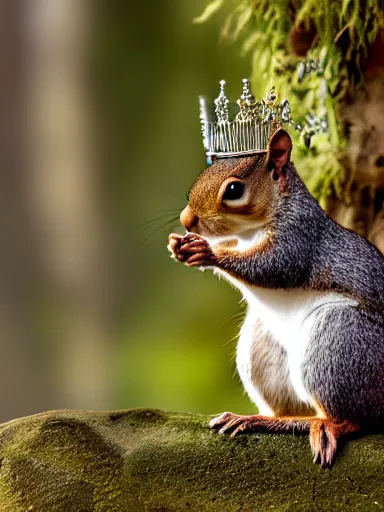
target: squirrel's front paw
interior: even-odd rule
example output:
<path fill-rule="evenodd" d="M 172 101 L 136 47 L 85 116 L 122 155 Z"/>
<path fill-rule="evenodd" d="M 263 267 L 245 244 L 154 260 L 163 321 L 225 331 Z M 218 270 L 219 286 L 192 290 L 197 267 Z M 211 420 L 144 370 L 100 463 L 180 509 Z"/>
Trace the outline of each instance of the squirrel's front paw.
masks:
<path fill-rule="evenodd" d="M 171 253 L 171 255 L 176 261 L 183 262 L 189 267 L 198 266 L 212 266 L 215 262 L 215 257 L 207 240 L 200 236 L 193 233 L 190 233 L 184 236 L 176 234 L 171 234 L 168 239 L 168 248 Z"/>
<path fill-rule="evenodd" d="M 185 257 L 184 263 L 189 267 L 208 266 L 212 266 L 216 263 L 216 258 L 207 240 L 200 236 L 193 233 L 190 233 L 182 238 L 180 249 L 180 254 Z"/>

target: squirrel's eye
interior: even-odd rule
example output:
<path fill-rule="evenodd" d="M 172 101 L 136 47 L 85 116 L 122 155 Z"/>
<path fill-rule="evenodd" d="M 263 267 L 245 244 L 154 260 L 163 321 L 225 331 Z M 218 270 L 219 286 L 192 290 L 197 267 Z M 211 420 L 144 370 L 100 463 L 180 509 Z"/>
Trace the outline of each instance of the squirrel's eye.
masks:
<path fill-rule="evenodd" d="M 238 181 L 234 181 L 230 183 L 229 183 L 226 188 L 222 198 L 224 202 L 224 200 L 228 200 L 228 201 L 241 199 L 243 195 L 245 190 L 245 186 L 242 182 Z"/>

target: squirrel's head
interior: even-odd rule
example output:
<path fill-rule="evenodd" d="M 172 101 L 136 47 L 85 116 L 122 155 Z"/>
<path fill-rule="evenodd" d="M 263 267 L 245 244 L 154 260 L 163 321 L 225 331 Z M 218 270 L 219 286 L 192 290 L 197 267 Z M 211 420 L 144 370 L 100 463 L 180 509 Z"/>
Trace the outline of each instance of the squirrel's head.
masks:
<path fill-rule="evenodd" d="M 272 136 L 269 142 L 267 152 L 255 156 L 218 159 L 212 165 L 202 172 L 193 185 L 189 197 L 189 205 L 181 212 L 180 219 L 187 231 L 192 232 L 208 237 L 229 237 L 248 233 L 267 224 L 278 196 L 285 189 L 286 181 L 285 165 L 289 162 L 292 148 L 292 142 L 288 133 L 282 129 L 278 129 Z"/>

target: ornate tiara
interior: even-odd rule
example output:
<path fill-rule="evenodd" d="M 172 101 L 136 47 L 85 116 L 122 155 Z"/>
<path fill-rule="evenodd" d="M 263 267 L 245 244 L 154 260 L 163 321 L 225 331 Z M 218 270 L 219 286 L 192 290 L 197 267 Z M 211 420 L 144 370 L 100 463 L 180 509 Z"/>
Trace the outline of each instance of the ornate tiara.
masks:
<path fill-rule="evenodd" d="M 211 105 L 205 97 L 200 96 L 200 117 L 203 142 L 209 164 L 215 158 L 222 158 L 263 153 L 267 151 L 268 142 L 273 132 L 284 124 L 293 124 L 290 105 L 286 99 L 279 103 L 274 86 L 268 93 L 266 99 L 256 100 L 250 88 L 249 79 L 243 79 L 243 88 L 241 97 L 237 100 L 236 104 L 230 103 L 225 93 L 225 80 L 220 81 L 220 94 Z"/>

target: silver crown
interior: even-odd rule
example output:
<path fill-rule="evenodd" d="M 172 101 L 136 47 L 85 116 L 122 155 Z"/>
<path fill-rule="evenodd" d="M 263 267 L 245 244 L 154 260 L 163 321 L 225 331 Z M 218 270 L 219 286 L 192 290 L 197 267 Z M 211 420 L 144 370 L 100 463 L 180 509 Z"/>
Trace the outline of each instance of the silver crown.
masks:
<path fill-rule="evenodd" d="M 268 142 L 273 132 L 284 124 L 293 124 L 290 106 L 288 100 L 279 103 L 274 86 L 268 93 L 266 99 L 256 100 L 250 88 L 249 79 L 243 79 L 243 88 L 241 96 L 235 104 L 230 103 L 225 93 L 225 80 L 220 81 L 220 94 L 214 101 L 213 105 L 209 103 L 205 97 L 200 96 L 200 116 L 203 141 L 208 159 L 230 157 L 263 153 L 267 151 Z"/>

